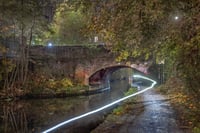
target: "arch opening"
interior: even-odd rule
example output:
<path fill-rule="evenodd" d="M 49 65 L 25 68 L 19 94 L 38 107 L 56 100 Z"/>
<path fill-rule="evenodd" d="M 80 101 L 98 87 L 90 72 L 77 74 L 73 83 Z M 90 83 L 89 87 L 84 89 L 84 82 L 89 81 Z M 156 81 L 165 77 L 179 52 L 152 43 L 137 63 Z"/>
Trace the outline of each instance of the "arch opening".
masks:
<path fill-rule="evenodd" d="M 92 74 L 89 76 L 88 81 L 89 85 L 93 86 L 94 85 L 105 84 L 109 78 L 111 74 L 115 71 L 119 69 L 125 68 L 129 68 L 134 70 L 135 72 L 139 74 L 146 75 L 145 73 L 138 70 L 137 69 L 130 66 L 122 65 L 118 65 L 116 66 L 111 66 L 104 68 L 100 69 L 96 71 Z"/>

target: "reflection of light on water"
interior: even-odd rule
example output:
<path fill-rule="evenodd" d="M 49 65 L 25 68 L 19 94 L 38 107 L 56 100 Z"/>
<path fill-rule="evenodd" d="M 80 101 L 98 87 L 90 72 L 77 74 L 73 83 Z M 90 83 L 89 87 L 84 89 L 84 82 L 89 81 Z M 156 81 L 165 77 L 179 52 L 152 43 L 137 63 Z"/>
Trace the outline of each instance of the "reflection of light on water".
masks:
<path fill-rule="evenodd" d="M 133 77 L 142 78 L 148 80 L 152 82 L 151 86 L 148 87 L 140 91 L 135 93 L 122 98 L 115 101 L 111 103 L 97 109 L 81 115 L 70 119 L 58 124 L 51 128 L 44 131 L 43 132 L 43 133 L 47 133 L 52 131 L 66 124 L 79 119 L 95 113 L 103 110 L 107 108 L 112 106 L 113 105 L 123 101 L 131 97 L 135 96 L 144 92 L 154 87 L 157 82 L 149 78 L 139 75 L 133 75 Z"/>

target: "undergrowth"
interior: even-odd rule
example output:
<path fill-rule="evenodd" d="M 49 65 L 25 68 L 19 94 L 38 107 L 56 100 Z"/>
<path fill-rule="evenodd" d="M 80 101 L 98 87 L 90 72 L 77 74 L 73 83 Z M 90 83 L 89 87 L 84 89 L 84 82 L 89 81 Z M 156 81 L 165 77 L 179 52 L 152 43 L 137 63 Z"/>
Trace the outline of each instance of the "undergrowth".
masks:
<path fill-rule="evenodd" d="M 165 84 L 159 87 L 158 88 L 158 89 L 161 93 L 169 95 L 170 98 L 171 96 L 171 101 L 172 105 L 176 111 L 177 117 L 178 120 L 180 124 L 180 128 L 184 128 L 191 129 L 193 133 L 200 133 L 200 103 L 198 95 L 193 93 L 190 90 L 190 88 L 187 88 L 184 84 L 179 78 L 174 77 L 170 79 L 169 79 Z"/>

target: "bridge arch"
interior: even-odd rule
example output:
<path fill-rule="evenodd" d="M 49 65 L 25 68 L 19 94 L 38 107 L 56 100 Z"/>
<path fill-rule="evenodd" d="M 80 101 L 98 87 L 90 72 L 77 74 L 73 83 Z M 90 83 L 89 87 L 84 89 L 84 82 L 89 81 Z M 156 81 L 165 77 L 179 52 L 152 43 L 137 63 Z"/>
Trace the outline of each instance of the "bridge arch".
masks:
<path fill-rule="evenodd" d="M 122 68 L 130 68 L 137 72 L 138 73 L 148 74 L 146 72 L 148 70 L 145 70 L 145 72 L 137 68 L 134 68 L 133 65 L 128 65 L 124 64 L 120 65 L 122 64 L 118 64 L 116 65 L 108 66 L 97 70 L 88 77 L 88 84 L 91 85 L 98 84 L 102 83 L 106 81 L 106 78 L 110 78 L 108 77 L 115 71 Z M 146 69 L 148 69 L 147 67 Z"/>
<path fill-rule="evenodd" d="M 117 62 L 116 61 L 116 55 L 115 55 L 108 50 L 106 49 L 102 46 L 98 46 L 97 48 L 82 46 L 56 46 L 49 48 L 50 47 L 38 46 L 36 47 L 31 47 L 30 52 L 30 57 L 32 64 L 32 72 L 40 74 L 41 72 L 43 75 L 52 76 L 58 78 L 68 77 L 78 82 L 88 85 L 92 79 L 93 78 L 94 79 L 94 75 L 98 75 L 99 74 L 101 78 L 105 78 L 105 73 L 110 73 L 115 70 L 126 67 L 133 68 L 140 71 L 144 73 L 146 73 L 148 68 L 151 63 L 149 60 L 147 66 L 145 65 L 144 61 L 140 61 L 139 59 L 131 59 L 131 61 Z M 136 63 L 134 64 L 131 63 Z"/>

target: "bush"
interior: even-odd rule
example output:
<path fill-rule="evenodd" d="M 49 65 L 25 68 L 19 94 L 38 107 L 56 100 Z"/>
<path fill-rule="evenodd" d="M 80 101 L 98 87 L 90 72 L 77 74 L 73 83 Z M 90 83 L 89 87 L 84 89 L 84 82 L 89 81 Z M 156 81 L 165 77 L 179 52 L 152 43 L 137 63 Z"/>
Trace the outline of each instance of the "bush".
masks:
<path fill-rule="evenodd" d="M 200 75 L 200 61 L 199 63 L 200 55 L 200 33 L 197 34 L 197 35 L 193 37 L 190 41 L 186 42 L 185 43 L 181 48 L 178 53 L 177 61 L 178 63 L 178 70 L 181 75 L 179 76 L 183 78 L 185 82 L 187 87 L 190 89 L 189 91 L 194 94 L 198 94 L 200 97 L 200 81 L 199 83 Z"/>
<path fill-rule="evenodd" d="M 200 133 L 200 127 L 194 127 L 193 131 L 191 132 L 196 133 Z"/>
<path fill-rule="evenodd" d="M 118 107 L 113 110 L 113 114 L 118 115 L 119 115 L 123 114 L 124 110 L 122 106 L 120 106 Z"/>
<path fill-rule="evenodd" d="M 129 90 L 123 94 L 126 96 L 130 95 L 136 92 L 137 92 L 137 88 L 131 88 L 133 87 L 129 88 Z"/>

